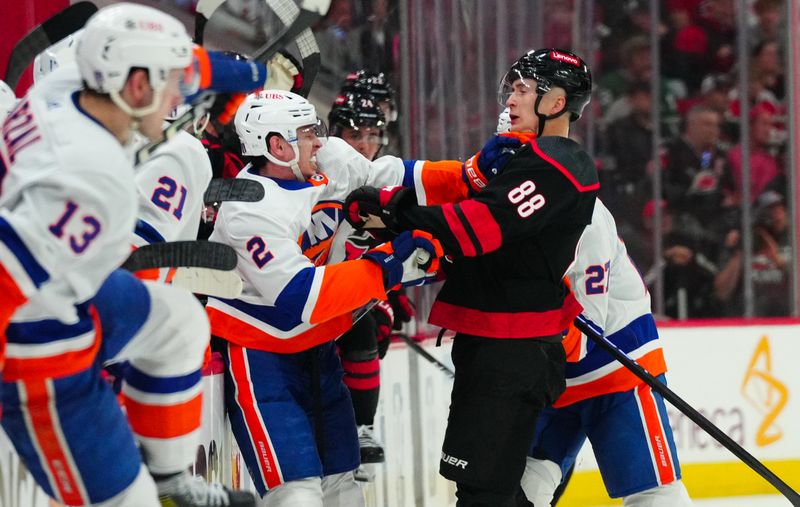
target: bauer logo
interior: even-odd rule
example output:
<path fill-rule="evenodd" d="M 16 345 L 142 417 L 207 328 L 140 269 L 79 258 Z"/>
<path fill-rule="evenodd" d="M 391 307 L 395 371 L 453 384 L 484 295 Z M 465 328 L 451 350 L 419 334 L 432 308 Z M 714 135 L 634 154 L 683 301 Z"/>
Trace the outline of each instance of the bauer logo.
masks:
<path fill-rule="evenodd" d="M 578 58 L 556 51 L 551 51 L 550 56 L 552 60 L 555 60 L 570 64 L 580 68 L 581 65 L 580 61 Z"/>
<path fill-rule="evenodd" d="M 778 418 L 786 406 L 788 399 L 788 390 L 786 385 L 775 377 L 772 367 L 772 359 L 768 337 L 764 334 L 758 343 L 745 373 L 741 387 L 741 392 L 745 399 L 761 413 L 763 418 L 756 431 L 755 442 L 757 446 L 762 447 L 769 445 L 781 439 L 784 435 L 784 431 L 779 424 Z"/>
<path fill-rule="evenodd" d="M 466 469 L 468 462 L 465 460 L 454 457 L 442 452 L 441 457 L 441 461 L 456 467 L 459 468 Z"/>

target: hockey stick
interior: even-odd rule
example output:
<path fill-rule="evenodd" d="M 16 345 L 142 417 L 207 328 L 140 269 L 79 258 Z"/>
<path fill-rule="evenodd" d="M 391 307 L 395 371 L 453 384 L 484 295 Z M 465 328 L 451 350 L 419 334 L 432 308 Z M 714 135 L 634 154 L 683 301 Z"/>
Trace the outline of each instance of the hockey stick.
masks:
<path fill-rule="evenodd" d="M 177 241 L 146 245 L 134 250 L 121 267 L 129 271 L 134 271 L 170 267 L 194 267 L 207 268 L 228 271 L 235 269 L 237 264 L 237 256 L 235 250 L 231 247 L 222 243 L 207 241 Z"/>
<path fill-rule="evenodd" d="M 306 15 L 312 21 L 293 39 L 300 53 L 301 63 L 302 84 L 297 94 L 307 97 L 321 66 L 321 59 L 317 42 L 309 25 L 314 22 L 313 17 Z M 296 23 L 307 23 L 298 17 L 303 13 L 292 0 L 265 0 L 268 6 L 280 19 L 284 27 L 275 37 L 276 42 L 269 45 L 278 44 L 282 41 L 289 41 L 294 30 L 289 34 L 290 28 Z M 200 0 L 197 5 L 195 23 L 195 41 L 200 45 L 204 39 L 204 31 L 208 21 L 216 10 L 223 4 L 226 0 Z M 323 13 L 327 11 L 330 2 L 325 3 L 316 0 L 312 2 L 305 1 L 301 7 L 307 11 L 316 9 Z M 265 48 L 256 51 L 257 55 Z M 283 47 L 285 43 L 278 46 L 278 48 Z"/>
<path fill-rule="evenodd" d="M 451 378 L 454 378 L 455 374 L 453 370 L 433 356 L 418 343 L 413 339 L 404 334 L 396 334 L 394 336 L 400 337 L 409 347 L 431 363 L 431 364 Z"/>
<path fill-rule="evenodd" d="M 317 41 L 311 29 L 308 28 L 299 34 L 295 41 L 299 49 L 302 63 L 302 84 L 297 93 L 302 96 L 307 98 L 321 66 L 321 58 Z"/>
<path fill-rule="evenodd" d="M 195 42 L 200 45 L 203 45 L 205 28 L 214 13 L 224 4 L 226 0 L 200 0 L 197 4 L 196 8 L 195 25 Z M 272 11 L 276 13 L 284 26 L 274 37 L 281 37 L 290 27 L 296 20 L 300 11 L 299 7 L 291 0 L 264 0 Z"/>
<path fill-rule="evenodd" d="M 596 330 L 583 316 L 578 316 L 574 322 L 576 327 L 653 389 L 721 444 L 773 486 L 791 502 L 793 506 L 800 507 L 800 495 L 770 470 L 766 466 L 737 443 L 690 405 L 653 376 Z"/>
<path fill-rule="evenodd" d="M 265 192 L 263 185 L 256 181 L 247 179 L 233 179 L 213 178 L 210 183 L 204 194 L 204 204 L 213 204 L 228 201 L 257 202 L 264 198 Z"/>
<path fill-rule="evenodd" d="M 234 271 L 226 271 L 214 269 L 193 267 L 182 267 L 177 269 L 172 279 L 171 284 L 185 288 L 194 293 L 218 297 L 228 299 L 235 299 L 241 294 L 243 286 L 243 282 L 240 276 Z"/>
<path fill-rule="evenodd" d="M 10 55 L 5 71 L 5 80 L 12 90 L 15 89 L 26 69 L 34 60 L 36 56 L 54 44 L 84 27 L 88 20 L 98 9 L 92 2 L 82 1 L 69 6 L 35 27 L 14 46 Z"/>
<path fill-rule="evenodd" d="M 290 0 L 268 0 L 269 5 L 276 5 L 276 14 L 283 20 L 290 20 L 286 29 L 281 31 L 282 35 L 273 42 L 259 49 L 252 60 L 259 61 L 266 61 L 300 33 L 321 18 L 327 11 L 331 0 L 304 0 L 298 15 L 294 18 L 291 17 L 292 8 L 297 9 L 296 5 Z M 157 150 L 162 144 L 168 141 L 180 130 L 203 116 L 213 103 L 214 93 L 208 92 L 203 94 L 193 103 L 191 108 L 172 122 L 170 126 L 164 130 L 163 140 L 151 143 L 137 151 L 135 158 L 136 164 L 142 163 L 151 157 L 153 152 Z"/>

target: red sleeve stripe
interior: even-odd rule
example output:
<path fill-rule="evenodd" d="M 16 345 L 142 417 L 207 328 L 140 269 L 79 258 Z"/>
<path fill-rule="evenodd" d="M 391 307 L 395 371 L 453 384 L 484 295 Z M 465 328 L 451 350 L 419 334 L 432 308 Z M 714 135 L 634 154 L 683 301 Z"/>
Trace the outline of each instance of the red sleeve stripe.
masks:
<path fill-rule="evenodd" d="M 476 251 L 475 246 L 471 240 L 462 222 L 457 215 L 453 204 L 446 204 L 442 206 L 443 214 L 462 252 L 466 256 L 476 256 Z"/>
<path fill-rule="evenodd" d="M 464 216 L 475 233 L 484 254 L 498 249 L 502 243 L 502 236 L 500 227 L 485 204 L 472 200 L 467 200 L 458 205 L 463 213 Z"/>
<path fill-rule="evenodd" d="M 582 185 L 575 179 L 574 175 L 558 162 L 544 153 L 539 147 L 535 140 L 531 140 L 531 145 L 534 151 L 543 159 L 555 167 L 581 192 L 585 192 L 594 190 L 598 190 L 600 186 L 599 182 L 589 185 Z"/>

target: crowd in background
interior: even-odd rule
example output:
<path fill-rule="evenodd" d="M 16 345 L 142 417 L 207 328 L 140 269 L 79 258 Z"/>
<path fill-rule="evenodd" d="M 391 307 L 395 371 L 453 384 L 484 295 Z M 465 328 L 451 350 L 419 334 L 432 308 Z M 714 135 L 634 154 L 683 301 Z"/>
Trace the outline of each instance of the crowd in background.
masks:
<path fill-rule="evenodd" d="M 661 24 L 652 27 L 650 5 L 647 0 L 610 0 L 595 3 L 594 21 L 595 47 L 593 69 L 595 83 L 594 110 L 595 157 L 601 176 L 601 198 L 616 217 L 620 234 L 648 284 L 653 284 L 657 270 L 664 271 L 664 317 L 677 318 L 735 317 L 743 314 L 743 265 L 741 220 L 742 178 L 741 97 L 749 103 L 750 194 L 752 210 L 754 316 L 789 316 L 792 270 L 787 192 L 785 49 L 786 33 L 785 0 L 751 0 L 747 35 L 749 83 L 745 91 L 738 88 L 736 0 L 661 0 Z M 385 73 L 397 91 L 400 87 L 401 42 L 398 0 L 333 0 L 327 16 L 315 29 L 321 50 L 322 68 L 316 86 L 335 90 L 348 72 L 361 69 Z M 538 1 L 548 10 L 540 40 L 547 46 L 571 46 L 575 0 Z M 661 65 L 657 88 L 662 144 L 655 160 L 652 147 L 653 67 L 651 44 L 653 29 L 659 33 Z M 661 212 L 662 252 L 654 256 L 654 217 L 657 206 Z M 659 199 L 653 197 L 651 180 L 660 163 L 663 191 Z M 229 0 L 230 7 L 244 12 L 255 9 L 256 0 Z M 394 130 L 388 153 L 401 154 Z M 474 73 L 473 65 L 466 61 L 464 73 Z M 424 0 L 424 7 L 434 9 L 434 0 Z M 465 7 L 464 17 L 476 14 Z"/>

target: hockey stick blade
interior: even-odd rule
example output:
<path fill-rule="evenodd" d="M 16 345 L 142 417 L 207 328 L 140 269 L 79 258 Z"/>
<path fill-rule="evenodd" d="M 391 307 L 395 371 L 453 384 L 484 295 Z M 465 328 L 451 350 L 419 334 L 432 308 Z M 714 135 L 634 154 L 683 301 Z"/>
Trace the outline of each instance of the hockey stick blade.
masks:
<path fill-rule="evenodd" d="M 280 49 L 284 47 L 289 43 L 297 38 L 299 34 L 322 18 L 327 12 L 330 6 L 331 0 L 306 0 L 301 3 L 300 13 L 286 32 L 272 42 L 258 49 L 254 55 L 254 60 L 260 61 L 264 61 L 270 58 Z"/>
<path fill-rule="evenodd" d="M 199 45 L 203 45 L 205 26 L 211 18 L 213 14 L 220 6 L 224 4 L 226 0 L 199 0 L 196 6 L 195 25 L 194 41 Z"/>
<path fill-rule="evenodd" d="M 242 293 L 243 283 L 241 277 L 234 271 L 225 271 L 213 269 L 193 267 L 183 267 L 177 269 L 172 279 L 172 284 L 178 286 L 182 287 L 196 294 L 200 294 L 227 299 L 235 299 Z"/>
<path fill-rule="evenodd" d="M 297 93 L 302 96 L 307 98 L 309 94 L 321 66 L 321 58 L 318 44 L 311 28 L 307 28 L 299 34 L 295 40 L 300 53 L 302 64 L 302 84 Z"/>
<path fill-rule="evenodd" d="M 121 267 L 133 272 L 147 269 L 189 267 L 199 267 L 229 271 L 235 269 L 237 264 L 237 256 L 235 250 L 231 247 L 222 243 L 207 241 L 175 241 L 177 242 L 156 243 L 140 247 L 132 253 Z"/>
<path fill-rule="evenodd" d="M 793 506 L 800 507 L 800 495 L 756 458 L 690 405 L 664 384 L 657 379 L 601 334 L 582 316 L 578 316 L 574 322 L 575 326 L 589 338 L 653 389 L 696 424 L 773 486 L 791 502 Z"/>
<path fill-rule="evenodd" d="M 11 53 L 6 67 L 4 79 L 11 89 L 15 89 L 26 69 L 34 60 L 37 55 L 56 43 L 84 27 L 89 18 L 98 10 L 94 4 L 88 1 L 82 1 L 69 6 L 35 27 L 14 46 Z"/>
<path fill-rule="evenodd" d="M 214 178 L 210 183 L 204 194 L 204 204 L 211 204 L 228 201 L 257 202 L 264 198 L 265 192 L 263 185 L 256 181 L 248 179 L 230 179 Z"/>

